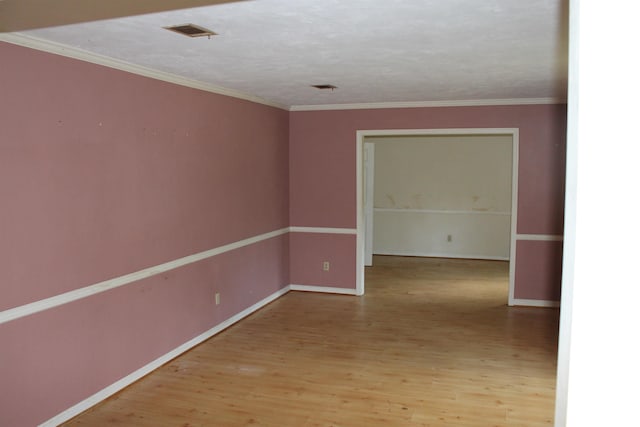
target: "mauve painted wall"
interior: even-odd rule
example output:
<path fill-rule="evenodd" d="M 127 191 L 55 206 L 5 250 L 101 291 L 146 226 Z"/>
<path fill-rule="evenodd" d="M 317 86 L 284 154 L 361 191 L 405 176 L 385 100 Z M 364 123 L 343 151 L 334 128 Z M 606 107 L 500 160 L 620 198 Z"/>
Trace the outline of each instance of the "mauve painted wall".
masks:
<path fill-rule="evenodd" d="M 0 358 L 0 426 L 31 426 L 45 421 L 225 320 L 263 298 L 279 290 L 287 281 L 288 236 L 284 235 L 230 252 L 122 287 L 0 325 L 0 340 L 2 347 Z M 215 306 L 213 295 L 218 291 L 221 295 L 221 306 Z"/>
<path fill-rule="evenodd" d="M 0 84 L 2 88 L 0 139 L 0 193 L 3 207 L 0 211 L 0 224 L 4 224 L 0 249 L 1 309 L 13 307 L 272 230 L 288 226 L 288 112 L 183 87 L 8 44 L 1 44 Z"/>
<path fill-rule="evenodd" d="M 560 301 L 560 286 L 562 274 L 562 264 L 563 244 L 559 241 L 518 241 L 516 245 L 516 275 L 515 282 L 518 286 L 514 289 L 514 297 L 520 299 L 526 299 Z"/>
<path fill-rule="evenodd" d="M 356 130 L 393 129 L 488 128 L 520 128 L 518 216 L 518 234 L 563 234 L 564 179 L 566 126 L 566 105 L 528 105 L 515 106 L 452 107 L 292 112 L 290 120 L 290 217 L 292 226 L 354 228 L 356 224 Z M 322 271 L 314 264 L 291 264 L 292 283 L 301 283 L 297 272 L 308 271 L 316 272 L 306 280 L 316 283 L 322 282 Z M 297 251 L 313 250 L 315 244 L 310 235 L 305 243 L 304 237 L 297 239 Z M 546 252 L 529 252 L 530 260 L 519 260 L 519 266 L 530 261 L 534 264 L 541 265 L 536 258 L 547 256 Z M 350 245 L 340 252 L 355 251 L 355 242 L 345 242 L 335 235 L 336 245 Z M 541 299 L 550 292 L 529 289 L 527 293 L 534 299 Z M 559 290 L 559 281 L 552 285 Z M 331 256 L 328 252 L 317 256 Z M 342 281 L 350 280 L 345 276 Z M 355 288 L 353 281 L 350 287 Z"/>
<path fill-rule="evenodd" d="M 166 83 L 87 63 L 0 42 L 0 121 L 0 227 L 0 311 L 212 248 L 288 226 L 288 137 L 289 113 L 282 110 Z M 289 238 L 284 235 L 117 289 L 0 325 L 0 425 L 31 425 L 42 422 L 289 284 Z M 222 305 L 215 307 L 213 293 L 221 292 Z"/>
<path fill-rule="evenodd" d="M 319 286 L 343 288 L 353 288 L 356 278 L 356 271 L 354 267 L 356 260 L 356 252 L 352 249 L 356 243 L 356 235 L 335 235 L 316 233 L 302 233 L 296 232 L 290 234 L 290 276 L 293 284 L 313 286 Z M 323 271 L 323 264 L 327 260 L 330 264 L 329 271 Z"/>

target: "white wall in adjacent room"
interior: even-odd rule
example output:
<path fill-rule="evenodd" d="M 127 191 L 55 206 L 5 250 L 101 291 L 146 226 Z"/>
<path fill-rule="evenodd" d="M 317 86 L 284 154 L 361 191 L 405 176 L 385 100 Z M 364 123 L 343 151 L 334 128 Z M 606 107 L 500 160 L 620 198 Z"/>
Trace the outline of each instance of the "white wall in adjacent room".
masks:
<path fill-rule="evenodd" d="M 468 135 L 464 136 L 417 136 L 371 137 L 366 142 L 375 142 L 374 191 L 374 233 L 373 250 L 375 254 L 431 256 L 470 258 L 509 259 L 512 164 L 512 137 L 508 135 Z"/>

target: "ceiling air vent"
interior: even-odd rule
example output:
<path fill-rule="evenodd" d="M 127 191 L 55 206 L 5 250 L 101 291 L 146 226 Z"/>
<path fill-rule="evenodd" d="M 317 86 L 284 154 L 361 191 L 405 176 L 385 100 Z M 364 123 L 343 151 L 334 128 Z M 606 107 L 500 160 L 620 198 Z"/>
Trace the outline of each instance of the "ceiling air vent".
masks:
<path fill-rule="evenodd" d="M 179 25 L 164 27 L 165 29 L 190 37 L 198 37 L 209 36 L 217 35 L 217 33 L 200 26 L 192 24 L 182 24 L 184 25 Z"/>
<path fill-rule="evenodd" d="M 320 84 L 316 85 L 310 85 L 315 88 L 324 90 L 325 89 L 330 89 L 332 90 L 337 89 L 337 86 L 330 84 Z"/>

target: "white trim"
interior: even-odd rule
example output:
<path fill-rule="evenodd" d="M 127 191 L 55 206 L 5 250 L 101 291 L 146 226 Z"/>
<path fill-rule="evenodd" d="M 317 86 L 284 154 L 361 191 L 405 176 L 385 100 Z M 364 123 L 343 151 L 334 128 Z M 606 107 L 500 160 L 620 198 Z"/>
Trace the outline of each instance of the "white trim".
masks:
<path fill-rule="evenodd" d="M 560 301 L 546 300 L 522 299 L 513 299 L 509 306 L 519 306 L 538 307 L 542 307 L 555 308 L 560 307 Z"/>
<path fill-rule="evenodd" d="M 170 73 L 149 68 L 70 46 L 19 33 L 0 33 L 0 40 L 9 43 L 91 63 L 166 82 L 244 100 L 281 109 L 288 110 L 286 106 L 269 101 L 262 98 L 234 90 L 187 78 Z"/>
<path fill-rule="evenodd" d="M 584 36 L 580 32 L 580 1 L 569 0 L 569 18 L 568 87 L 567 124 L 565 163 L 564 232 L 561 289 L 561 305 L 558 332 L 554 427 L 566 427 L 569 392 L 569 378 L 573 324 L 574 300 L 574 289 L 579 290 L 581 286 L 574 287 L 576 272 L 576 236 L 578 172 L 578 146 L 582 146 L 580 141 L 579 119 L 585 119 L 579 114 L 580 107 L 584 108 L 595 101 L 599 104 L 604 98 L 603 94 L 593 99 L 594 92 L 589 93 L 591 99 L 580 102 L 578 94 L 581 88 L 579 82 L 579 51 L 580 43 L 584 43 Z M 589 315 L 592 308 L 587 300 L 582 300 L 582 304 L 576 300 L 578 310 L 585 313 L 577 319 L 578 325 Z M 594 248 L 587 242 L 604 229 L 600 228 L 590 232 L 586 229 L 582 229 L 580 238 L 586 238 L 587 251 Z M 601 323 L 599 327 L 623 326 L 614 319 L 612 323 Z M 580 126 L 581 130 L 591 132 L 595 129 L 590 126 L 584 127 Z M 605 125 L 617 125 L 616 123 L 605 118 Z M 616 103 L 616 109 L 625 109 L 625 105 Z M 606 87 L 601 79 L 600 85 L 593 88 Z M 603 311 L 598 307 L 598 320 Z M 592 37 L 596 36 L 592 30 L 587 32 Z M 586 400 L 574 400 L 578 405 Z M 585 266 L 578 264 L 578 272 Z M 628 13 L 625 9 L 618 9 L 623 13 Z M 626 293 L 621 298 L 626 298 L 630 295 Z M 620 388 L 616 393 L 624 393 Z M 606 132 L 609 137 L 613 132 Z M 582 178 L 579 185 L 584 185 Z M 614 105 L 607 102 L 607 106 Z M 612 312 L 605 312 L 608 316 Z M 623 224 L 627 227 L 632 224 Z M 616 310 L 620 309 L 617 303 Z"/>
<path fill-rule="evenodd" d="M 364 262 L 365 266 L 373 266 L 373 242 L 374 220 L 375 219 L 374 210 L 375 158 L 375 143 L 369 142 L 363 142 L 363 164 L 364 172 L 363 183 L 364 187 L 363 198 L 363 218 L 365 230 L 364 233 Z"/>
<path fill-rule="evenodd" d="M 292 284 L 288 287 L 292 291 L 314 292 L 323 293 L 339 294 L 350 295 L 358 295 L 356 289 L 344 288 L 332 287 L 316 286 Z"/>
<path fill-rule="evenodd" d="M 30 303 L 0 312 L 0 324 L 33 314 L 74 301 L 119 287 L 193 263 L 240 248 L 282 235 L 289 232 L 289 227 L 256 236 L 171 261 L 135 272 L 111 279 L 41 300 Z"/>
<path fill-rule="evenodd" d="M 356 200 L 357 206 L 356 217 L 357 221 L 356 266 L 356 288 L 359 296 L 364 293 L 364 256 L 363 201 L 363 146 L 365 137 L 370 136 L 426 135 L 484 135 L 499 134 L 512 136 L 512 169 L 511 216 L 509 282 L 508 304 L 512 306 L 514 301 L 515 279 L 515 248 L 517 228 L 519 145 L 519 128 L 451 128 L 447 129 L 394 129 L 372 130 L 356 130 Z"/>
<path fill-rule="evenodd" d="M 357 234 L 357 230 L 352 228 L 335 228 L 313 227 L 309 227 L 293 226 L 288 228 L 290 232 L 307 233 L 333 234 L 348 234 L 353 235 Z"/>
<path fill-rule="evenodd" d="M 301 105 L 294 105 L 290 107 L 289 111 L 314 111 L 337 110 L 381 109 L 406 108 L 452 107 L 479 106 L 523 105 L 565 104 L 567 100 L 560 98 L 517 98 L 515 99 L 496 99 L 462 100 L 429 101 L 389 102 L 360 103 L 342 104 Z"/>
<path fill-rule="evenodd" d="M 407 256 L 439 258 L 464 259 L 490 260 L 501 261 L 509 261 L 508 257 L 467 254 L 436 253 L 432 253 L 412 251 L 376 251 L 373 255 L 398 256 Z"/>
<path fill-rule="evenodd" d="M 365 265 L 365 243 L 364 234 L 365 230 L 364 209 L 364 187 L 365 183 L 364 170 L 364 137 L 369 134 L 365 131 L 357 130 L 356 133 L 356 231 L 356 295 L 364 295 L 365 288 L 364 283 L 365 277 L 364 273 Z"/>
<path fill-rule="evenodd" d="M 489 211 L 467 210 L 446 210 L 424 209 L 416 209 L 408 208 L 410 209 L 394 208 L 373 208 L 374 212 L 401 213 L 412 213 L 435 214 L 440 214 L 447 215 L 451 214 L 462 215 L 495 215 L 510 216 L 512 212 L 502 211 Z"/>
<path fill-rule="evenodd" d="M 559 235 L 537 234 L 517 234 L 516 237 L 517 240 L 528 241 L 563 241 L 564 237 L 563 235 Z"/>
<path fill-rule="evenodd" d="M 447 135 L 462 136 L 485 135 L 511 135 L 518 132 L 518 128 L 435 128 L 433 129 L 393 129 L 371 130 L 363 130 L 355 131 L 361 133 L 363 137 L 374 136 L 436 136 Z"/>
<path fill-rule="evenodd" d="M 0 33 L 0 41 L 75 59 L 179 85 L 248 101 L 294 112 L 301 111 L 347 110 L 445 107 L 520 105 L 566 104 L 566 99 L 550 97 L 544 98 L 482 99 L 474 100 L 409 101 L 337 104 L 301 105 L 286 106 L 256 96 L 231 89 L 187 78 L 174 74 L 149 68 L 88 51 L 75 47 L 47 40 L 21 33 Z"/>
<path fill-rule="evenodd" d="M 289 292 L 291 287 L 287 286 L 265 298 L 194 338 L 114 383 L 41 424 L 39 426 L 57 426 L 65 422 L 126 387 L 165 364 L 176 357 L 229 327 L 278 298 Z"/>
<path fill-rule="evenodd" d="M 510 224 L 511 228 L 510 233 L 510 251 L 508 300 L 508 305 L 510 306 L 514 303 L 515 287 L 516 253 L 517 217 L 518 219 L 518 201 L 519 145 L 519 130 L 517 128 L 513 134 L 512 151 L 512 180 L 511 203 L 512 201 Z"/>

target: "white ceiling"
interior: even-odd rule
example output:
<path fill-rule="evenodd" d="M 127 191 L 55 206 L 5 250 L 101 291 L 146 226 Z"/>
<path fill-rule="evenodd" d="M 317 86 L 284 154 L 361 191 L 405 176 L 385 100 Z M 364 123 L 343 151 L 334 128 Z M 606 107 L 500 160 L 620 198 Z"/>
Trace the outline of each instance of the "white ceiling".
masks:
<path fill-rule="evenodd" d="M 567 5 L 563 0 L 256 0 L 230 3 L 27 31 L 27 35 L 71 46 L 146 67 L 255 96 L 286 107 L 325 104 L 549 98 L 565 98 L 567 77 Z M 210 38 L 190 38 L 164 30 L 163 26 L 191 23 L 211 29 L 220 35 Z M 339 87 L 333 91 L 320 91 L 309 86 L 326 82 Z"/>

